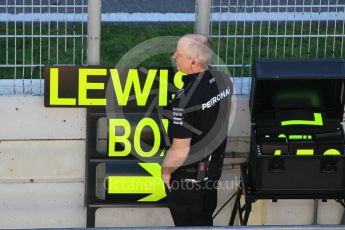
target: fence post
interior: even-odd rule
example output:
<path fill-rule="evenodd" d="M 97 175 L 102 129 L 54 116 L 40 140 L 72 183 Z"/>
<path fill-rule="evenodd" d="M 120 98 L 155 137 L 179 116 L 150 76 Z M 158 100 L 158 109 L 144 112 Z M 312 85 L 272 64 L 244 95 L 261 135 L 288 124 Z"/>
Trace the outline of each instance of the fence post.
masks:
<path fill-rule="evenodd" d="M 203 34 L 207 36 L 209 36 L 210 24 L 211 4 L 211 0 L 196 0 L 196 11 L 195 26 L 195 30 L 194 28 L 195 33 Z"/>
<path fill-rule="evenodd" d="M 88 20 L 87 25 L 88 33 L 87 48 L 88 46 L 87 63 L 89 65 L 99 65 L 100 63 L 100 43 L 101 33 L 100 35 L 101 29 L 101 0 L 89 0 L 88 3 Z"/>
<path fill-rule="evenodd" d="M 101 0 L 88 0 L 88 20 L 87 24 L 88 34 L 87 45 L 88 49 L 87 58 L 87 65 L 100 65 L 100 55 L 101 23 Z M 85 193 L 86 215 L 86 227 L 90 228 L 95 226 L 95 221 L 97 208 L 93 207 L 90 207 L 89 202 L 90 204 L 89 196 L 90 198 L 89 190 L 88 190 L 90 182 L 91 181 L 88 168 L 89 168 L 88 137 L 86 140 L 86 161 L 85 172 L 86 176 L 85 181 Z M 86 122 L 87 120 L 86 129 L 89 130 L 89 109 L 87 109 Z"/>

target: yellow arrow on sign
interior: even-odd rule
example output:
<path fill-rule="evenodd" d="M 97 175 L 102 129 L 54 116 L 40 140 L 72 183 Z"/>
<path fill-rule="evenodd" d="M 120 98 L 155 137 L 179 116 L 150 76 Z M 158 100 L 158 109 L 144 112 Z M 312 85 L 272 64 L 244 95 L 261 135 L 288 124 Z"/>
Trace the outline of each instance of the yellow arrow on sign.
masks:
<path fill-rule="evenodd" d="M 108 176 L 108 193 L 111 194 L 151 194 L 137 201 L 141 202 L 149 202 L 158 201 L 165 197 L 166 195 L 165 191 L 164 184 L 161 178 L 161 166 L 157 163 L 139 163 L 139 165 L 152 175 L 150 176 Z"/>

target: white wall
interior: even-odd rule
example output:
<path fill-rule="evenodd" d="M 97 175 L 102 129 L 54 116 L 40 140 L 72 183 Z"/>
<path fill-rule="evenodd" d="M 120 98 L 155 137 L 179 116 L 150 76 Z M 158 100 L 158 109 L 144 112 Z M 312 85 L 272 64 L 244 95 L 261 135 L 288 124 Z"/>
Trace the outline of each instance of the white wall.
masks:
<path fill-rule="evenodd" d="M 44 108 L 42 96 L 0 96 L 0 228 L 85 227 L 84 187 L 85 173 L 85 155 L 86 109 L 50 108 Z M 312 220 L 313 202 L 307 201 L 280 201 L 276 204 L 269 201 L 259 201 L 255 203 L 249 224 L 311 224 Z M 96 226 L 172 226 L 172 221 L 168 209 L 164 208 L 107 208 L 97 210 L 96 221 Z M 242 152 L 249 152 L 249 133 L 250 127 L 248 105 L 248 97 L 240 96 L 234 99 L 236 106 L 235 120 L 230 131 L 229 151 Z M 319 223 L 335 224 L 339 223 L 342 213 L 342 209 L 338 203 L 330 202 L 319 204 Z M 239 170 L 226 169 L 223 174 L 222 183 L 227 185 L 228 189 L 219 189 L 219 205 L 223 204 L 235 190 L 231 186 L 232 181 L 238 181 Z M 227 225 L 231 209 L 229 204 L 219 215 L 215 221 L 215 225 Z M 227 159 L 228 162 L 234 162 L 234 159 Z"/>
<path fill-rule="evenodd" d="M 84 193 L 85 161 L 85 119 L 86 113 L 85 109 L 57 109 L 43 108 L 43 97 L 31 96 L 0 96 L 0 212 L 0 228 L 25 228 L 48 227 L 85 227 Z"/>

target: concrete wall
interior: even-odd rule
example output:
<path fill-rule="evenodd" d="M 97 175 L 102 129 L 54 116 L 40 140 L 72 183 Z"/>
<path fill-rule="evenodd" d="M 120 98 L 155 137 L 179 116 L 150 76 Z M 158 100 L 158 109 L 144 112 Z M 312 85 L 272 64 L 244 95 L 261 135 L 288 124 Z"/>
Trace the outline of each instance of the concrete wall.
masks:
<path fill-rule="evenodd" d="M 43 108 L 43 96 L 0 96 L 0 217 L 0 228 L 81 227 L 85 227 L 84 186 L 86 109 Z M 312 224 L 313 201 L 307 200 L 305 201 L 280 201 L 276 204 L 269 201 L 259 201 L 255 203 L 249 224 Z M 96 226 L 169 226 L 173 225 L 168 209 L 164 208 L 107 208 L 98 210 L 96 216 Z M 243 152 L 249 152 L 249 123 L 248 97 L 243 96 L 234 98 L 236 111 L 233 124 L 230 130 L 231 137 L 228 151 Z M 339 223 L 342 213 L 341 205 L 331 201 L 319 204 L 319 223 L 335 224 Z M 221 181 L 225 188 L 219 190 L 219 206 L 225 202 L 235 191 L 234 183 L 238 182 L 239 172 L 235 169 L 225 169 Z M 228 224 L 231 208 L 231 202 L 218 216 L 215 220 L 215 225 L 224 225 Z M 235 160 L 227 159 L 228 163 Z"/>

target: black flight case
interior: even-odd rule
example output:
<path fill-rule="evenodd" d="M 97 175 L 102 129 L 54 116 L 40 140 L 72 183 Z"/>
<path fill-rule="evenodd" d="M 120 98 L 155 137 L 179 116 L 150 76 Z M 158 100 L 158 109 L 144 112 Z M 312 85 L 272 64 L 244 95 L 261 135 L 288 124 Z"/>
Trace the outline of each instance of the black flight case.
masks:
<path fill-rule="evenodd" d="M 342 124 L 344 111 L 345 87 L 345 60 L 295 59 L 276 60 L 258 59 L 253 62 L 253 74 L 250 97 L 251 129 L 250 152 L 247 162 L 241 165 L 241 182 L 234 205 L 229 225 L 233 225 L 237 211 L 240 215 L 240 223 L 246 226 L 252 203 L 259 199 L 270 199 L 274 201 L 281 199 L 334 199 L 344 205 L 345 191 L 345 151 L 344 132 Z M 241 206 L 240 201 L 241 195 L 245 195 L 245 206 Z"/>
<path fill-rule="evenodd" d="M 344 132 L 342 124 L 344 111 L 345 65 L 345 60 L 259 60 L 254 61 L 250 100 L 251 122 L 251 144 L 249 160 L 249 169 L 253 190 L 262 193 L 286 194 L 290 195 L 317 194 L 344 197 L 345 193 L 345 151 Z"/>

